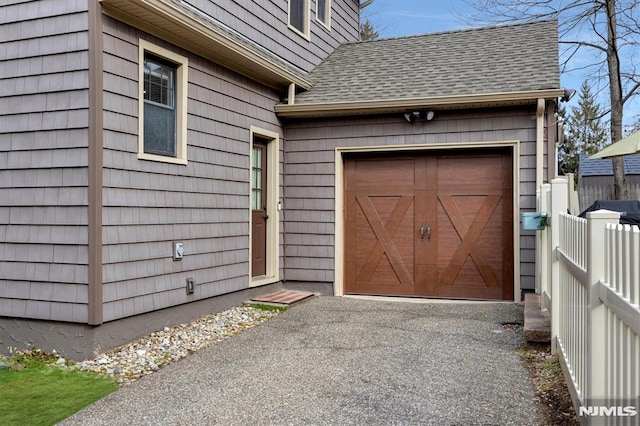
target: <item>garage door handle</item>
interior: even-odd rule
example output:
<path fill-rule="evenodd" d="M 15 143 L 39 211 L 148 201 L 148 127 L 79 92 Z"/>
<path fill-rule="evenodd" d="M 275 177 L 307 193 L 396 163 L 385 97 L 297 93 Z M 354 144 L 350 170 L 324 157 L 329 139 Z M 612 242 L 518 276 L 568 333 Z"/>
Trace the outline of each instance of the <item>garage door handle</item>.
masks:
<path fill-rule="evenodd" d="M 422 223 L 420 229 L 421 241 L 424 242 L 425 234 L 425 227 Z M 431 239 L 431 226 L 429 223 L 426 228 L 427 234 L 427 240 L 430 241 Z"/>

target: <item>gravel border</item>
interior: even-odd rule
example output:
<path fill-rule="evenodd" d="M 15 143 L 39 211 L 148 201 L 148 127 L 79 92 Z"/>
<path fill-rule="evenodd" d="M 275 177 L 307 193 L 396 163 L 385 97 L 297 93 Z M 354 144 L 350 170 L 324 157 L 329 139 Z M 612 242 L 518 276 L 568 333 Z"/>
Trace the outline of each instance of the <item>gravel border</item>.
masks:
<path fill-rule="evenodd" d="M 101 374 L 115 378 L 121 387 L 126 386 L 146 375 L 152 374 L 161 368 L 200 350 L 211 346 L 242 331 L 263 323 L 278 314 L 278 310 L 265 310 L 256 308 L 251 305 L 243 305 L 228 309 L 222 312 L 208 314 L 188 323 L 184 323 L 174 327 L 166 327 L 134 341 L 101 354 L 92 359 L 88 359 L 78 362 L 69 361 L 58 355 L 57 366 L 64 367 Z"/>

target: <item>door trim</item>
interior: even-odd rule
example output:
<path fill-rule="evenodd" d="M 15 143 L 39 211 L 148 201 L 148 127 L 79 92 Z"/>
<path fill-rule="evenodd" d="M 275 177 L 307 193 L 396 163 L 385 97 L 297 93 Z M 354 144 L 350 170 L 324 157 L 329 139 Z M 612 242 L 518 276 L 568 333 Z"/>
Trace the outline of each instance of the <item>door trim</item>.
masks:
<path fill-rule="evenodd" d="M 519 301 L 521 288 L 520 279 L 520 243 L 519 214 L 520 178 L 519 174 L 520 162 L 520 140 L 511 140 L 507 141 L 497 141 L 470 143 L 446 143 L 411 145 L 395 145 L 352 147 L 335 147 L 335 232 L 334 239 L 335 243 L 334 296 L 344 296 L 345 250 L 345 215 L 346 211 L 345 200 L 345 153 L 363 153 L 417 151 L 486 148 L 512 148 L 513 180 L 513 261 L 514 301 Z"/>
<path fill-rule="evenodd" d="M 267 215 L 271 218 L 267 221 L 266 230 L 266 275 L 253 279 L 252 274 L 252 229 L 251 216 L 252 212 L 250 198 L 248 200 L 248 209 L 249 215 L 248 225 L 249 247 L 248 267 L 249 287 L 255 287 L 280 281 L 279 260 L 280 256 L 279 235 L 279 212 L 277 208 L 280 197 L 280 134 L 257 127 L 250 126 L 249 155 L 247 169 L 250 173 L 251 168 L 254 136 L 267 140 Z M 249 195 L 251 191 L 249 180 Z"/>

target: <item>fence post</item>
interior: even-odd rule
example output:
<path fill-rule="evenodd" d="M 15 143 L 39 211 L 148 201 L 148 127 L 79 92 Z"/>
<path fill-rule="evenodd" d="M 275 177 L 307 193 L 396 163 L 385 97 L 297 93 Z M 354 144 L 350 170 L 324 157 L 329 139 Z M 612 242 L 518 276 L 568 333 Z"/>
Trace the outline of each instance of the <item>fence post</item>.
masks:
<path fill-rule="evenodd" d="M 568 207 L 571 214 L 576 215 L 580 214 L 580 209 L 578 193 L 575 188 L 575 176 L 573 173 L 569 173 L 565 176 L 567 176 L 569 184 L 568 189 L 569 205 Z"/>
<path fill-rule="evenodd" d="M 539 232 L 537 240 L 538 246 L 536 252 L 536 261 L 539 266 L 536 276 L 536 291 L 540 296 L 540 309 L 543 311 L 548 310 L 548 304 L 546 298 L 550 292 L 549 285 L 550 267 L 549 262 L 551 258 L 549 240 L 549 235 L 550 231 L 549 227 L 545 227 L 545 229 Z M 538 211 L 550 214 L 549 195 L 551 188 L 550 184 L 544 184 L 540 186 L 539 194 Z"/>
<path fill-rule="evenodd" d="M 606 394 L 605 356 L 606 352 L 606 308 L 599 296 L 599 289 L 598 282 L 605 279 L 606 253 L 606 224 L 611 223 L 619 223 L 620 213 L 604 210 L 587 213 L 587 256 L 586 260 L 587 286 L 589 296 L 587 312 L 587 326 L 586 335 L 589 336 L 586 358 L 587 366 L 587 391 L 584 397 L 586 405 L 602 405 Z"/>
<path fill-rule="evenodd" d="M 560 292 L 559 287 L 560 267 L 559 262 L 555 253 L 560 244 L 560 221 L 559 217 L 560 213 L 566 213 L 568 208 L 568 181 L 563 178 L 556 178 L 551 181 L 551 192 L 550 221 L 549 225 L 550 231 L 551 246 L 554 253 L 552 257 L 550 280 L 551 280 L 551 350 L 554 355 L 557 351 L 557 339 L 559 332 L 560 308 Z"/>

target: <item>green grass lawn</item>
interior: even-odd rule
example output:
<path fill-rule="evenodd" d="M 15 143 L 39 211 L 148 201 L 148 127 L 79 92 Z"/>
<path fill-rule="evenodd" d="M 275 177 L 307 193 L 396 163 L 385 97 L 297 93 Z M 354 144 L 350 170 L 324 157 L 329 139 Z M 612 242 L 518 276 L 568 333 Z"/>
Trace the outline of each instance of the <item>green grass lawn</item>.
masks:
<path fill-rule="evenodd" d="M 11 369 L 0 370 L 0 425 L 53 425 L 119 388 L 117 382 L 113 379 L 69 369 L 63 369 L 47 364 L 51 361 L 41 354 L 36 356 L 17 356 L 10 360 Z"/>

